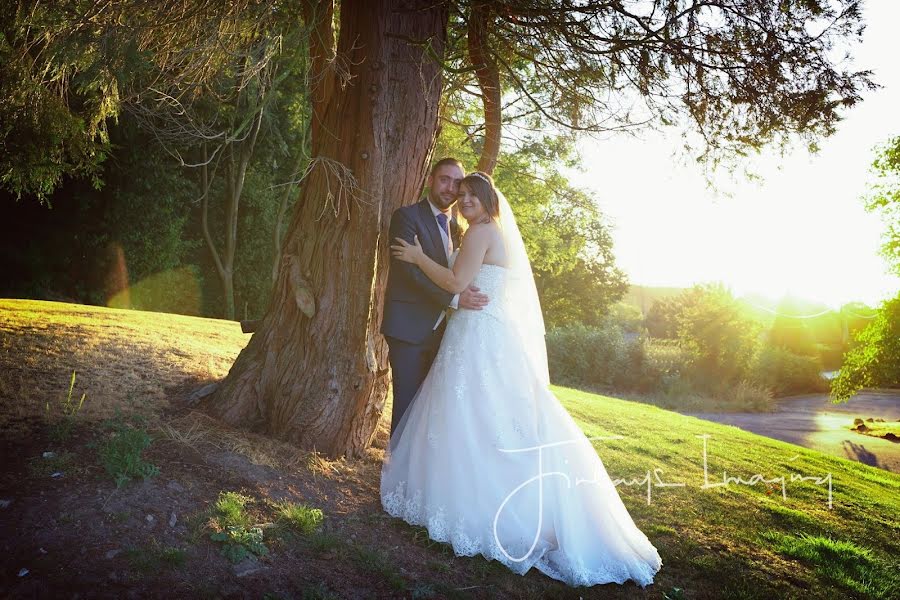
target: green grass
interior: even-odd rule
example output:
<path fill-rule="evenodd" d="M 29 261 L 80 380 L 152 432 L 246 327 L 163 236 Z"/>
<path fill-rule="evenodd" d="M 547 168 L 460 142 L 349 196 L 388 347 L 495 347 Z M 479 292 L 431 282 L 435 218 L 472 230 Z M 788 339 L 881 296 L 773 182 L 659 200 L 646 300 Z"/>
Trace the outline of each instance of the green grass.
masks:
<path fill-rule="evenodd" d="M 166 388 L 183 383 L 187 379 L 209 381 L 223 378 L 248 339 L 237 322 L 160 313 L 34 300 L 0 299 L 0 373 L 0 428 L 15 428 L 20 417 L 44 416 L 48 400 L 53 410 L 66 398 L 73 370 L 77 370 L 77 380 L 72 398 L 76 407 L 82 392 L 88 397 L 78 412 L 78 421 L 92 421 L 110 417 L 116 408 L 131 412 L 130 399 L 137 398 L 164 414 L 168 406 Z"/>
<path fill-rule="evenodd" d="M 865 435 L 876 437 L 884 437 L 890 433 L 900 438 L 900 421 L 893 421 L 889 422 L 881 421 L 862 421 L 866 428 L 862 433 Z M 855 430 L 856 424 L 850 429 Z"/>
<path fill-rule="evenodd" d="M 769 513 L 773 517 L 775 521 L 781 524 L 785 527 L 797 530 L 805 529 L 808 531 L 818 530 L 818 522 L 813 516 L 806 512 L 785 506 L 777 501 L 762 504 L 763 509 Z"/>
<path fill-rule="evenodd" d="M 871 549 L 850 541 L 805 534 L 794 535 L 773 531 L 762 532 L 760 537 L 770 542 L 774 550 L 785 556 L 796 559 L 812 567 L 821 578 L 828 580 L 848 592 L 853 592 L 868 598 L 884 599 L 895 598 L 900 589 L 900 577 L 896 556 L 892 563 L 877 558 Z"/>
<path fill-rule="evenodd" d="M 215 530 L 209 536 L 210 540 L 221 544 L 221 553 L 233 563 L 239 563 L 246 558 L 254 558 L 268 555 L 269 550 L 264 541 L 264 534 L 262 528 L 253 525 L 252 517 L 246 512 L 246 505 L 254 500 L 250 497 L 236 492 L 221 492 L 213 508 L 212 524 Z"/>
<path fill-rule="evenodd" d="M 684 588 L 684 596 L 738 599 L 854 597 L 880 599 L 897 589 L 895 560 L 900 554 L 900 475 L 642 403 L 558 387 L 552 389 L 588 436 L 621 435 L 622 439 L 594 441 L 594 446 L 611 478 L 638 484 L 619 483 L 617 490 L 635 522 L 657 548 L 665 563 L 647 597 L 677 596 L 676 588 Z M 7 417 L 43 415 L 47 399 L 65 398 L 71 372 L 78 368 L 78 383 L 86 382 L 88 398 L 80 416 L 107 416 L 134 394 L 167 408 L 161 390 L 189 378 L 205 380 L 223 377 L 246 341 L 237 323 L 162 314 L 30 301 L 1 300 L 0 305 L 0 335 L 0 363 L 11 375 L 0 379 L 0 406 Z M 391 547 L 384 545 L 362 550 L 338 531 L 318 531 L 302 538 L 310 551 L 330 554 L 336 571 L 395 581 L 395 589 L 427 597 L 431 588 L 441 597 L 450 572 L 454 578 L 463 576 L 500 597 L 566 597 L 553 582 L 541 577 L 519 577 L 478 557 L 467 559 L 453 557 L 446 544 L 434 543 L 419 528 L 398 528 L 399 519 L 371 519 L 364 522 L 372 531 L 389 534 L 424 557 L 423 566 L 433 565 L 424 581 L 403 582 Z M 238 496 L 226 496 L 219 512 L 215 502 L 203 519 L 219 518 L 249 533 L 255 518 Z M 707 466 L 710 482 L 721 482 L 723 473 L 735 477 L 787 477 L 785 499 L 778 486 L 763 482 L 704 488 L 703 435 L 707 435 Z M 378 470 L 361 461 L 358 474 L 348 478 L 334 471 L 330 476 L 360 495 L 377 490 Z M 791 474 L 832 478 L 832 507 L 828 506 L 828 487 L 811 481 L 790 481 Z M 651 486 L 648 505 L 647 475 L 684 486 Z M 197 516 L 185 519 L 194 532 L 210 533 Z M 61 366 L 61 358 L 75 345 L 84 350 Z M 380 427 L 387 428 L 390 398 Z M 71 519 L 71 513 L 62 513 L 59 520 Z"/>
<path fill-rule="evenodd" d="M 49 401 L 45 404 L 46 417 L 50 423 L 49 435 L 51 440 L 60 443 L 66 442 L 72 434 L 76 425 L 76 420 L 86 398 L 86 393 L 82 393 L 79 401 L 73 400 L 73 392 L 77 373 L 73 369 L 68 390 L 66 397 L 53 406 Z"/>
<path fill-rule="evenodd" d="M 553 391 L 588 436 L 620 436 L 624 439 L 593 441 L 610 477 L 627 481 L 648 477 L 654 482 L 657 468 L 661 482 L 684 483 L 683 487 L 651 487 L 648 506 L 646 481 L 637 485 L 618 484 L 617 488 L 636 524 L 648 535 L 664 559 L 662 573 L 671 573 L 676 582 L 697 577 L 707 579 L 730 598 L 750 598 L 797 593 L 796 582 L 809 587 L 804 597 L 830 597 L 835 589 L 870 598 L 884 598 L 886 572 L 881 566 L 900 556 L 900 475 L 722 425 L 670 412 L 655 406 L 554 386 Z M 841 561 L 822 564 L 797 551 L 787 552 L 788 545 L 759 544 L 762 532 L 833 540 L 836 548 L 856 548 L 861 553 L 840 568 Z M 704 488 L 704 434 L 706 438 L 707 477 L 710 483 L 723 482 L 723 473 L 749 481 L 757 474 L 766 479 L 785 477 L 786 498 L 782 497 L 780 483 L 738 484 Z M 821 485 L 811 479 L 790 481 L 792 475 L 819 478 Z M 832 505 L 829 509 L 827 478 L 830 472 Z M 759 579 L 756 585 L 744 585 L 750 574 Z"/>
<path fill-rule="evenodd" d="M 323 512 L 319 509 L 302 504 L 286 502 L 275 503 L 276 514 L 280 523 L 289 527 L 295 531 L 304 535 L 310 535 L 316 533 L 321 527 L 324 517 Z"/>
<path fill-rule="evenodd" d="M 382 550 L 375 548 L 368 548 L 358 544 L 354 544 L 351 549 L 350 558 L 357 567 L 387 583 L 394 589 L 398 591 L 404 590 L 406 586 L 406 582 L 397 569 L 394 561 L 385 554 Z"/>
<path fill-rule="evenodd" d="M 186 557 L 186 550 L 172 546 L 162 546 L 153 538 L 150 544 L 145 547 L 131 547 L 126 551 L 125 556 L 132 568 L 143 573 L 153 573 L 165 569 L 180 569 L 185 565 Z"/>
<path fill-rule="evenodd" d="M 344 540 L 339 536 L 330 532 L 319 531 L 306 537 L 305 539 L 310 549 L 317 554 L 322 554 L 334 551 L 338 551 L 344 549 Z"/>
<path fill-rule="evenodd" d="M 239 527 L 246 528 L 251 525 L 251 521 L 250 517 L 245 510 L 246 505 L 252 501 L 252 498 L 236 492 L 222 492 L 216 501 L 215 506 L 215 517 L 220 528 L 232 527 Z"/>
<path fill-rule="evenodd" d="M 145 480 L 158 474 L 159 468 L 143 459 L 143 452 L 152 444 L 152 438 L 144 429 L 135 427 L 124 423 L 120 418 L 106 422 L 111 431 L 103 441 L 99 443 L 98 452 L 100 461 L 108 473 L 114 480 L 117 487 L 121 487 L 131 480 L 140 477 Z"/>

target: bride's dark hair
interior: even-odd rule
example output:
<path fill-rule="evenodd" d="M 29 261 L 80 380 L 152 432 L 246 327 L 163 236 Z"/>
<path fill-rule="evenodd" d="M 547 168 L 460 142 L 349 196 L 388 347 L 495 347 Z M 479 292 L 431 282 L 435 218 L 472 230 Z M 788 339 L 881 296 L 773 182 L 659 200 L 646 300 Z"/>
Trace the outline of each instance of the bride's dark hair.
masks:
<path fill-rule="evenodd" d="M 500 207 L 499 198 L 496 192 L 491 176 L 482 172 L 476 171 L 466 176 L 461 183 L 467 186 L 479 199 L 488 215 L 493 219 L 498 219 L 500 212 Z"/>

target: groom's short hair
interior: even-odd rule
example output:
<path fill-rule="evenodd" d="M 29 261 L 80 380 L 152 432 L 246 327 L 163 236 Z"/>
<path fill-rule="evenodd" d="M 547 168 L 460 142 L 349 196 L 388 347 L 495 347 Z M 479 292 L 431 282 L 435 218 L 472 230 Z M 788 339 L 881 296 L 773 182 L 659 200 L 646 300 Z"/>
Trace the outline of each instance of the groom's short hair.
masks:
<path fill-rule="evenodd" d="M 429 175 L 432 176 L 443 166 L 453 165 L 458 166 L 465 174 L 465 170 L 463 164 L 458 159 L 451 157 L 445 157 L 436 162 L 433 166 L 431 170 Z"/>

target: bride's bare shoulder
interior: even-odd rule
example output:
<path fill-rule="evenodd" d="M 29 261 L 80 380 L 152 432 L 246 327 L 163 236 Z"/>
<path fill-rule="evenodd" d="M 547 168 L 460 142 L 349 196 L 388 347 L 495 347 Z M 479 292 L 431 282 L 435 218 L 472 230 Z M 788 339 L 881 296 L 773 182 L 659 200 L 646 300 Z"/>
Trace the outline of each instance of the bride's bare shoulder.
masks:
<path fill-rule="evenodd" d="M 502 235 L 498 224 L 494 220 L 486 223 L 479 223 L 470 225 L 466 233 L 465 239 L 471 242 L 476 242 L 480 245 L 482 244 L 489 249 L 497 246 L 502 243 Z"/>
<path fill-rule="evenodd" d="M 467 228 L 466 235 L 490 236 L 495 235 L 500 233 L 500 229 L 498 224 L 494 220 L 484 223 L 478 223 L 472 224 Z"/>

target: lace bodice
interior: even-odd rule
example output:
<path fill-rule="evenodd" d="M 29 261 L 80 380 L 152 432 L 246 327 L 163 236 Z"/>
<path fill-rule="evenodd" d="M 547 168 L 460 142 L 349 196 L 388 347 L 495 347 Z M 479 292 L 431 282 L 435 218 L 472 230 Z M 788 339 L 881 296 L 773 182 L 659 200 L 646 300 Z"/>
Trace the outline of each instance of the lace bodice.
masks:
<path fill-rule="evenodd" d="M 473 285 L 479 288 L 480 292 L 488 296 L 489 300 L 488 304 L 480 311 L 472 311 L 464 309 L 458 312 L 457 316 L 467 313 L 478 313 L 484 315 L 489 315 L 495 318 L 502 318 L 504 311 L 504 285 L 508 271 L 505 267 L 491 264 L 482 264 L 473 281 Z"/>

